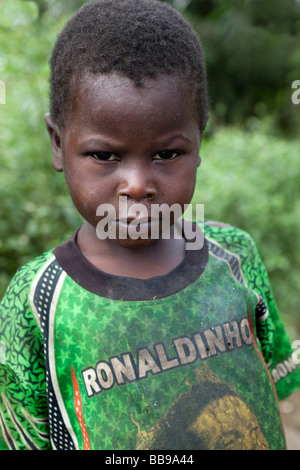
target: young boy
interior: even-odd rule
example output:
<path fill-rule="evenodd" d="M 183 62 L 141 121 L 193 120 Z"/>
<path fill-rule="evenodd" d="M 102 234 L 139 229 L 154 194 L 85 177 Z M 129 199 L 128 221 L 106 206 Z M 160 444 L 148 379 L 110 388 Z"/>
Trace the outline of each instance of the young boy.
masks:
<path fill-rule="evenodd" d="M 105 0 L 87 4 L 71 19 L 58 37 L 51 59 L 50 114 L 45 117 L 54 157 L 54 169 L 63 172 L 74 204 L 85 222 L 69 240 L 19 269 L 1 304 L 0 340 L 6 354 L 1 367 L 1 449 L 94 449 L 98 450 L 167 449 L 284 449 L 286 444 L 277 402 L 299 388 L 300 377 L 271 293 L 266 273 L 250 237 L 244 232 L 233 227 L 214 223 L 180 224 L 175 216 L 170 219 L 169 236 L 164 236 L 164 211 L 152 217 L 154 205 L 168 209 L 175 204 L 183 210 L 190 203 L 194 191 L 200 144 L 207 120 L 207 100 L 203 54 L 198 38 L 184 19 L 166 4 L 151 0 Z M 191 248 L 190 231 L 203 242 Z"/>

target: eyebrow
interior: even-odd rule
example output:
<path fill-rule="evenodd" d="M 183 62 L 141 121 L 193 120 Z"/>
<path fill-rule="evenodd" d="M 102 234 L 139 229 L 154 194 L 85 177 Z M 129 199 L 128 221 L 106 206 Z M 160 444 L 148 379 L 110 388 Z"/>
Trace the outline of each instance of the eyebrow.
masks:
<path fill-rule="evenodd" d="M 114 146 L 114 147 L 118 145 L 118 144 L 106 141 L 100 138 L 91 138 L 89 139 L 83 140 L 79 143 L 79 147 L 86 148 L 84 147 L 96 148 L 100 146 L 107 147 Z"/>
<path fill-rule="evenodd" d="M 119 146 L 121 147 L 120 143 L 116 142 L 111 142 L 104 140 L 101 138 L 89 138 L 91 139 L 82 140 L 84 141 L 80 142 L 79 147 L 87 147 L 96 148 L 99 146 L 107 147 L 107 148 L 111 147 L 116 148 Z M 157 144 L 164 147 L 168 147 L 170 145 L 175 141 L 180 140 L 187 144 L 191 144 L 192 142 L 190 139 L 182 134 L 175 134 L 175 135 L 168 137 L 170 138 L 163 139 L 159 142 Z"/>
<path fill-rule="evenodd" d="M 176 134 L 167 139 L 162 141 L 162 144 L 167 146 L 173 143 L 173 141 L 177 140 L 181 140 L 188 144 L 190 144 L 193 142 L 190 139 L 182 134 Z"/>

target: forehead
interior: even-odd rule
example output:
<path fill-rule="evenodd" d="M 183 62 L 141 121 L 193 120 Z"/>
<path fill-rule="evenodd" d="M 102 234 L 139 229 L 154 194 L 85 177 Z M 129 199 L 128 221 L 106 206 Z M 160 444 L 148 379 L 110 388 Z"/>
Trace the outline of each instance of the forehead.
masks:
<path fill-rule="evenodd" d="M 107 124 L 115 123 L 126 118 L 141 124 L 145 120 L 169 120 L 171 126 L 180 121 L 196 120 L 197 118 L 193 101 L 179 77 L 175 76 L 164 75 L 157 78 L 144 80 L 142 85 L 138 86 L 130 79 L 117 74 L 101 75 L 86 75 L 79 81 L 73 90 L 71 111 L 67 115 L 67 125 L 76 126 L 99 118 L 107 120 Z"/>

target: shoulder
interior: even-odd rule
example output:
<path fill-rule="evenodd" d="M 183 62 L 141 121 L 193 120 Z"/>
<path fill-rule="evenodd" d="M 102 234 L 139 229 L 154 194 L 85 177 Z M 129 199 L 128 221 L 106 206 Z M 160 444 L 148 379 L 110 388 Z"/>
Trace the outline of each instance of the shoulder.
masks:
<path fill-rule="evenodd" d="M 40 338 L 41 333 L 40 328 L 40 322 L 36 311 L 33 307 L 34 296 L 32 295 L 40 273 L 54 255 L 50 251 L 38 257 L 19 268 L 9 285 L 0 304 L 0 333 L 2 338 L 10 338 L 13 334 L 15 338 L 27 338 L 26 340 L 31 341 L 32 338 Z"/>
<path fill-rule="evenodd" d="M 215 227 L 222 228 L 227 227 L 231 227 L 231 226 L 222 222 L 214 221 L 206 221 L 205 224 L 205 226 Z"/>
<path fill-rule="evenodd" d="M 254 279 L 259 278 L 264 279 L 264 283 L 267 282 L 267 273 L 259 253 L 255 242 L 250 234 L 246 231 L 230 225 L 216 222 L 204 224 L 204 232 L 206 241 L 208 245 L 209 252 L 213 255 L 226 261 L 240 266 L 244 276 L 250 284 Z"/>
<path fill-rule="evenodd" d="M 204 222 L 204 233 L 207 244 L 208 242 L 209 251 L 214 252 L 222 250 L 223 254 L 229 254 L 239 258 L 242 264 L 247 263 L 254 265 L 262 264 L 260 258 L 255 242 L 250 234 L 244 230 L 231 225 L 213 221 Z"/>
<path fill-rule="evenodd" d="M 204 231 L 206 238 L 226 246 L 234 248 L 234 246 L 246 247 L 255 246 L 255 244 L 250 234 L 246 231 L 237 227 L 227 224 L 221 222 L 213 221 L 208 221 L 204 223 Z"/>
<path fill-rule="evenodd" d="M 36 278 L 41 269 L 54 257 L 52 249 L 51 251 L 46 252 L 32 260 L 18 269 L 16 273 L 12 279 L 7 289 L 4 297 L 2 303 L 10 300 L 15 297 L 24 299 L 29 293 L 30 289 Z"/>
<path fill-rule="evenodd" d="M 53 250 L 52 250 L 45 252 L 21 267 L 20 267 L 16 273 L 15 278 L 18 278 L 29 281 L 33 280 L 40 270 L 48 263 L 54 258 Z"/>

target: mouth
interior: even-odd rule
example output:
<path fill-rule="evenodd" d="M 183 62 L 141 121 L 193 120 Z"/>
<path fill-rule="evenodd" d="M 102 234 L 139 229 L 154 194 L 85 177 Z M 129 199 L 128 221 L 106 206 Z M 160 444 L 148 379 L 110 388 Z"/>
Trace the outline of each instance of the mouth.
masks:
<path fill-rule="evenodd" d="M 138 234 L 142 236 L 147 234 L 159 232 L 159 228 L 161 224 L 160 219 L 155 219 L 147 217 L 139 217 L 135 218 L 130 217 L 124 218 L 116 220 L 115 224 L 118 229 L 124 232 L 125 230 L 129 236 L 133 235 L 134 237 Z"/>
<path fill-rule="evenodd" d="M 160 219 L 156 219 L 149 217 L 135 217 L 137 218 L 131 217 L 126 217 L 128 218 L 123 218 L 115 220 L 116 223 L 119 224 L 130 226 L 144 225 L 147 225 L 160 222 Z"/>
<path fill-rule="evenodd" d="M 156 219 L 149 217 L 128 217 L 124 218 L 116 219 L 113 224 L 117 231 L 119 238 L 126 238 L 128 237 L 133 239 L 142 238 L 148 239 L 150 238 L 157 239 L 159 238 L 161 222 L 160 219 Z"/>
<path fill-rule="evenodd" d="M 122 217 L 112 218 L 108 221 L 104 219 L 105 223 L 103 225 L 99 222 L 96 229 L 98 238 L 103 239 L 107 239 L 105 238 L 120 240 L 130 239 L 135 240 L 139 239 L 156 240 L 160 238 L 169 238 L 171 235 L 171 229 L 172 223 L 170 220 L 166 221 L 161 217 L 137 216 L 139 217 L 126 216 L 128 217 Z"/>

